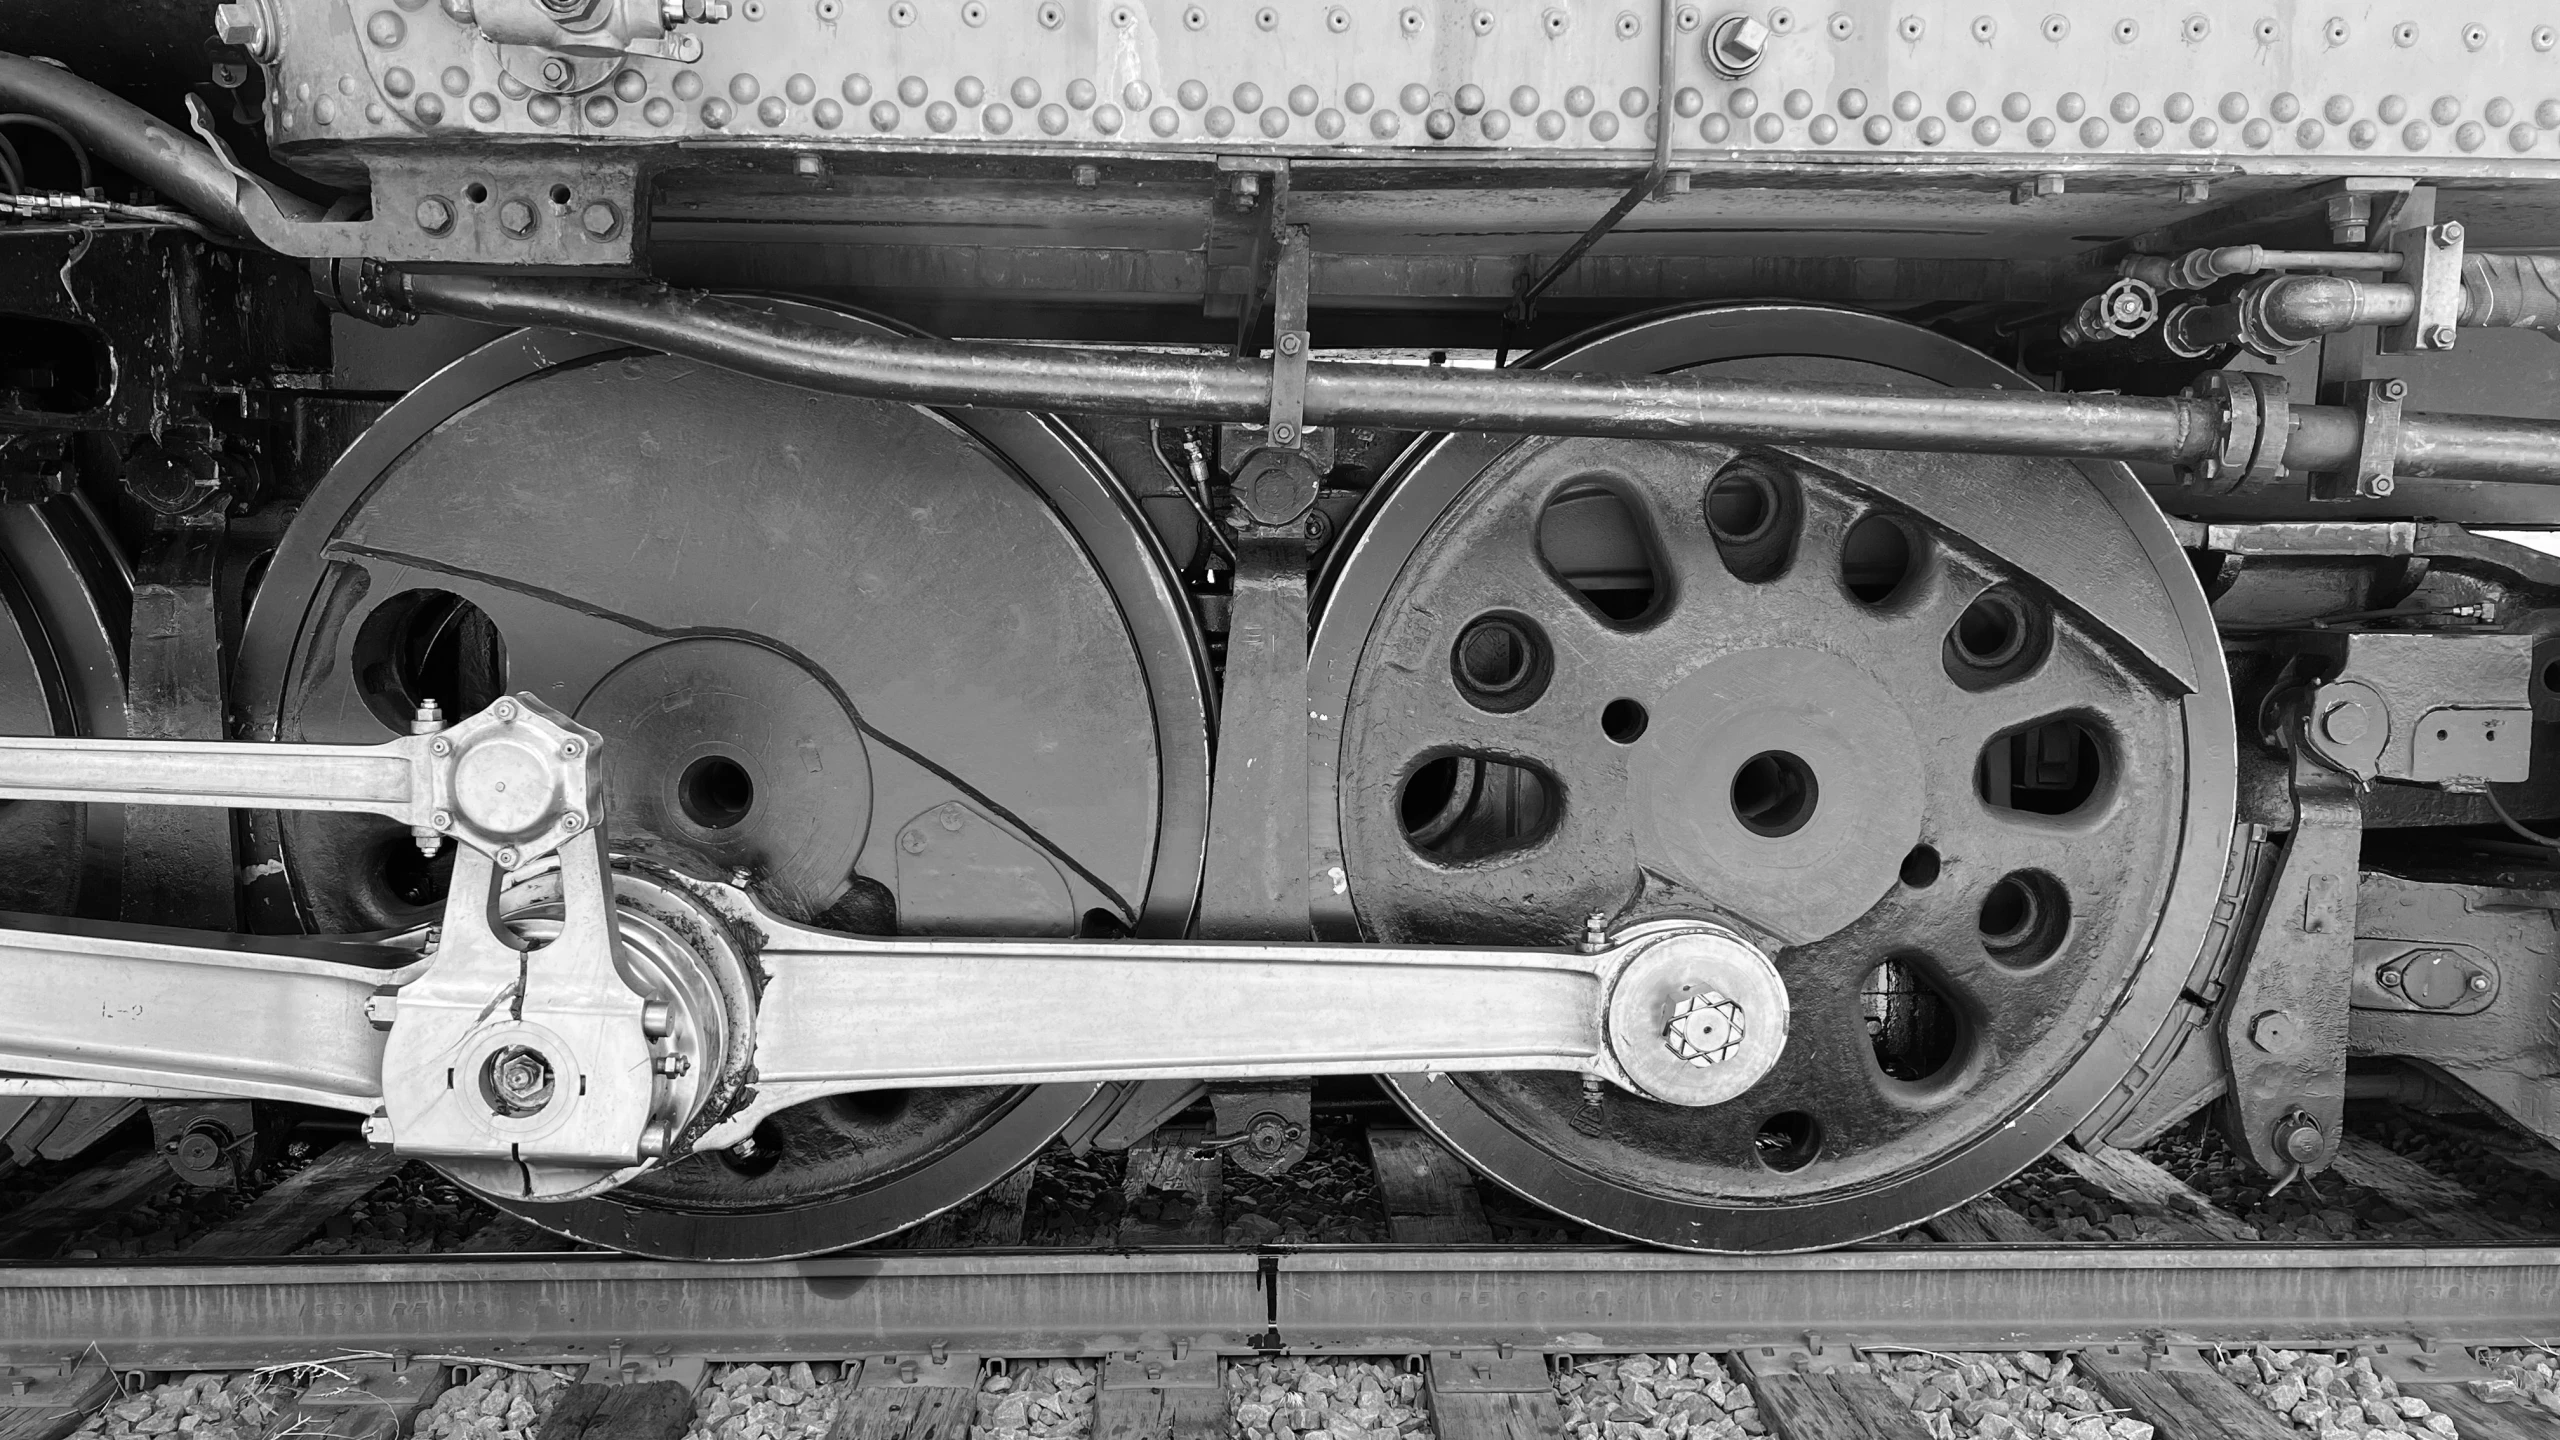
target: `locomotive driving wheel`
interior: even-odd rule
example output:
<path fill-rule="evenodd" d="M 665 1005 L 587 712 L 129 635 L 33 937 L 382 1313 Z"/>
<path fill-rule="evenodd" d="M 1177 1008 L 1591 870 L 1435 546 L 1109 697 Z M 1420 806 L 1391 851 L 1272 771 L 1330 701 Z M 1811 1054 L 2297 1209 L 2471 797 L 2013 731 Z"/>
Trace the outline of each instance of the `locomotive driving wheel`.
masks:
<path fill-rule="evenodd" d="M 912 406 L 815 394 L 581 337 L 528 331 L 490 343 L 401 400 L 349 452 L 299 515 L 264 578 L 249 620 L 240 681 L 258 733 L 289 741 L 368 743 L 406 732 L 429 700 L 451 718 L 527 690 L 604 734 L 612 848 L 635 862 L 743 884 L 775 913 L 827 929 L 977 935 L 1180 934 L 1198 893 L 1207 793 L 1206 661 L 1187 608 L 1133 504 L 1083 443 L 1047 417 L 991 411 L 956 417 Z M 772 1258 L 828 1251 L 890 1233 L 953 1206 L 1027 1162 L 1097 1089 L 1066 1084 L 867 1092 L 783 1110 L 744 1143 L 656 1168 L 605 1196 L 546 1204 L 487 1190 L 492 1200 L 551 1230 L 616 1248 L 669 1257 Z M 428 861 L 404 827 L 367 817 L 296 813 L 255 819 L 253 907 L 263 927 L 343 933 L 431 922 L 452 860 Z M 780 301 L 798 319 L 878 330 L 874 322 Z"/>
<path fill-rule="evenodd" d="M 1975 1195 L 2042 1155 L 2114 1087 L 2161 1024 L 2199 953 L 2232 832 L 2234 743 L 2227 679 L 2201 589 L 2162 519 L 2122 466 L 2010 458 L 1453 434 L 1420 443 L 1372 499 L 1323 581 L 1311 672 L 1319 767 L 1334 774 L 1318 823 L 1320 928 L 1392 941 L 1570 943 L 1587 921 L 1702 913 L 1738 927 L 1774 953 L 1792 1008 L 1777 1065 L 1733 1102 L 1683 1110 L 1549 1073 L 1398 1077 L 1389 1082 L 1412 1112 L 1481 1170 L 1547 1207 L 1639 1240 L 1713 1251 L 1817 1249 L 1903 1228 Z M 1650 316 L 1565 343 L 1527 362 L 1560 368 L 1711 373 L 1804 383 L 2018 386 L 2028 383 L 1953 342 L 1884 318 L 1802 307 L 1750 306 Z"/>

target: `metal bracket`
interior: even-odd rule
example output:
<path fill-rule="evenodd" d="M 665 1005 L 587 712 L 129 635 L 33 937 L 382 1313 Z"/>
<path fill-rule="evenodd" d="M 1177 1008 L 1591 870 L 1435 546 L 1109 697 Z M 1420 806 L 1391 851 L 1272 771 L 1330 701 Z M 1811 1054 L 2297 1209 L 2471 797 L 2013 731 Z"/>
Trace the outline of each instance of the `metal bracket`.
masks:
<path fill-rule="evenodd" d="M 2357 451 L 2351 469 L 2311 474 L 2307 494 L 2313 500 L 2379 499 L 2391 495 L 2396 487 L 2393 473 L 2400 442 L 2402 403 L 2406 395 L 2406 382 L 2397 378 L 2351 380 L 2345 384 L 2343 401 L 2360 415 L 2361 425 Z"/>
<path fill-rule="evenodd" d="M 2289 384 L 2283 377 L 2256 371 L 2216 370 L 2199 377 L 2190 394 L 2218 402 L 2223 431 L 2220 450 L 2183 473 L 2191 486 L 2202 494 L 2221 495 L 2271 483 L 2283 475 L 2283 456 L 2291 431 Z"/>
<path fill-rule="evenodd" d="M 1209 1090 L 1217 1134 L 1203 1146 L 1224 1149 L 1228 1159 L 1249 1173 L 1267 1176 L 1282 1173 L 1307 1156 L 1311 1131 L 1311 1084 L 1302 1081 L 1255 1084 L 1219 1084 Z"/>
<path fill-rule="evenodd" d="M 2389 355 L 2450 351 L 2454 346 L 2463 308 L 2464 230 L 2459 221 L 2409 224 L 2387 233 L 2386 246 L 2404 258 L 2396 279 L 2414 288 L 2418 302 L 2408 322 L 2382 328 L 2378 337 L 2378 352 Z"/>
<path fill-rule="evenodd" d="M 1274 269 L 1288 221 L 1292 171 L 1285 160 L 1257 163 L 1241 158 L 1221 157 L 1220 168 L 1226 179 L 1224 192 L 1231 207 L 1242 212 L 1258 204 L 1261 212 L 1251 229 L 1245 259 L 1246 287 L 1239 303 L 1233 353 L 1241 358 L 1251 354 L 1264 303 L 1272 291 Z M 1216 237 L 1213 226 L 1211 261 L 1216 265 Z"/>
<path fill-rule="evenodd" d="M 1307 228 L 1293 225 L 1282 229 L 1274 275 L 1274 328 L 1272 382 L 1267 433 L 1271 445 L 1294 450 L 1302 442 L 1309 348 L 1308 290 L 1311 264 Z"/>
<path fill-rule="evenodd" d="M 2225 997 L 2221 1027 L 2232 1101 L 2233 1142 L 2267 1173 L 2286 1179 L 2330 1165 L 2342 1135 L 2350 975 L 2355 948 L 2362 813 L 2360 783 L 2316 758 L 2300 733 L 2308 715 L 2298 713 L 2291 724 L 2294 826 L 2272 883 L 2268 904 L 2244 968 Z"/>

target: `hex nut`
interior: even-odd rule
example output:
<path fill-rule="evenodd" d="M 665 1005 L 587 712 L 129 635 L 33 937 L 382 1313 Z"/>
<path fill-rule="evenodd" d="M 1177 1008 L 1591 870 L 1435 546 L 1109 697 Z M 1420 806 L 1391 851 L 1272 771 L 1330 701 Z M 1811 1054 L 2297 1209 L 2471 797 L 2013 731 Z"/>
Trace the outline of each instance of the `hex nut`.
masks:
<path fill-rule="evenodd" d="M 521 237 L 529 234 L 534 225 L 535 219 L 532 207 L 524 201 L 512 199 L 503 203 L 499 212 L 500 227 L 509 235 Z"/>
<path fill-rule="evenodd" d="M 1675 1007 L 1664 1031 L 1664 1042 L 1674 1055 L 1694 1066 L 1709 1067 L 1727 1060 L 1742 1044 L 1746 1034 L 1742 1009 L 1736 1001 L 1716 990 L 1706 990 L 1683 998 Z"/>
<path fill-rule="evenodd" d="M 443 196 L 431 195 L 419 200 L 415 210 L 415 218 L 420 228 L 432 235 L 444 235 L 452 227 L 454 215 L 451 203 Z"/>

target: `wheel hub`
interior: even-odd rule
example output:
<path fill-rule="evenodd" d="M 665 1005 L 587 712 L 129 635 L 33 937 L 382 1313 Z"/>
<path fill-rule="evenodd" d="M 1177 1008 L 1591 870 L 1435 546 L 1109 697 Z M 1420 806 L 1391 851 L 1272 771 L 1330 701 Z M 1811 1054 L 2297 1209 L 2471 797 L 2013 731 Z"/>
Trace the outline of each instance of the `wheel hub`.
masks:
<path fill-rule="evenodd" d="M 1569 940 L 1589 916 L 1714 915 L 1769 953 L 1785 1026 L 1772 1034 L 1746 995 L 1654 997 L 1671 1019 L 1647 1063 L 1713 1077 L 1719 1050 L 1769 1050 L 1707 1109 L 1683 1109 L 1532 1073 L 1392 1084 L 1412 1110 L 1480 1168 L 1538 1201 L 1624 1235 L 1703 1249 L 1813 1249 L 1904 1227 L 1985 1189 L 2047 1149 L 2104 1096 L 2162 1020 L 2201 945 L 2232 815 L 2230 708 L 2218 645 L 2194 577 L 2149 502 L 2120 467 L 2041 461 L 1461 436 L 1419 445 L 1373 500 L 1325 583 L 1311 697 L 1339 766 L 1318 860 L 1341 879 L 1318 904 L 1327 931 L 1401 941 Z M 1952 343 L 1877 317 L 1769 305 L 1654 317 L 1560 347 L 1541 364 L 1638 371 L 1709 365 L 1752 378 L 1920 385 L 2022 383 Z"/>

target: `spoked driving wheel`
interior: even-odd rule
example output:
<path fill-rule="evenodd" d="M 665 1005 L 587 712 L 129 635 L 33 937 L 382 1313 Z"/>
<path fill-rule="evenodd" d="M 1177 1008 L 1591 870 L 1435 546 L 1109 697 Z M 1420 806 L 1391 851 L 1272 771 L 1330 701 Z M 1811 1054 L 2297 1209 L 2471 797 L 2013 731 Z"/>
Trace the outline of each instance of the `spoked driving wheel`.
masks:
<path fill-rule="evenodd" d="M 2002 1180 L 2055 1143 L 2118 1081 L 2159 1026 L 2199 951 L 2232 829 L 2234 732 L 2223 664 L 2198 583 L 2149 500 L 2122 467 L 2040 460 L 1479 436 L 1445 436 L 1416 447 L 1327 577 L 1313 669 L 1320 755 L 1339 766 L 1318 831 L 1325 926 L 1388 940 L 1570 942 L 1590 916 L 1719 915 L 1774 952 L 1792 1010 L 1776 1067 L 1733 1102 L 1687 1111 L 1543 1073 L 1392 1080 L 1406 1106 L 1481 1169 L 1547 1206 L 1632 1238 L 1708 1250 L 1793 1250 L 1843 1243 L 1913 1224 Z M 1896 321 L 1803 307 L 1757 306 L 1653 316 L 1562 345 L 1533 364 L 1841 383 L 2023 385 L 1980 355 Z"/>
<path fill-rule="evenodd" d="M 527 332 L 492 343 L 403 399 L 351 450 L 299 517 L 272 565 L 250 620 L 242 680 L 263 731 L 288 741 L 371 742 L 406 732 L 422 703 L 466 715 L 506 691 L 531 691 L 604 734 L 614 850 L 659 865 L 740 882 L 781 915 L 840 930 L 994 935 L 1179 934 L 1197 897 L 1206 809 L 1205 660 L 1188 612 L 1130 499 L 1073 434 L 1044 417 L 986 411 L 960 419 L 910 406 L 813 394 L 579 337 Z M 808 1254 L 873 1239 L 948 1209 L 1027 1161 L 1094 1092 L 1092 1084 L 877 1092 L 782 1111 L 744 1144 L 663 1167 L 603 1197 L 552 1204 L 491 1196 L 548 1229 L 662 1257 L 750 1258 Z M 450 858 L 428 864 L 404 828 L 363 817 L 297 814 L 258 823 L 264 923 L 340 932 L 432 920 Z M 799 318 L 875 329 L 872 322 L 793 305 Z"/>

